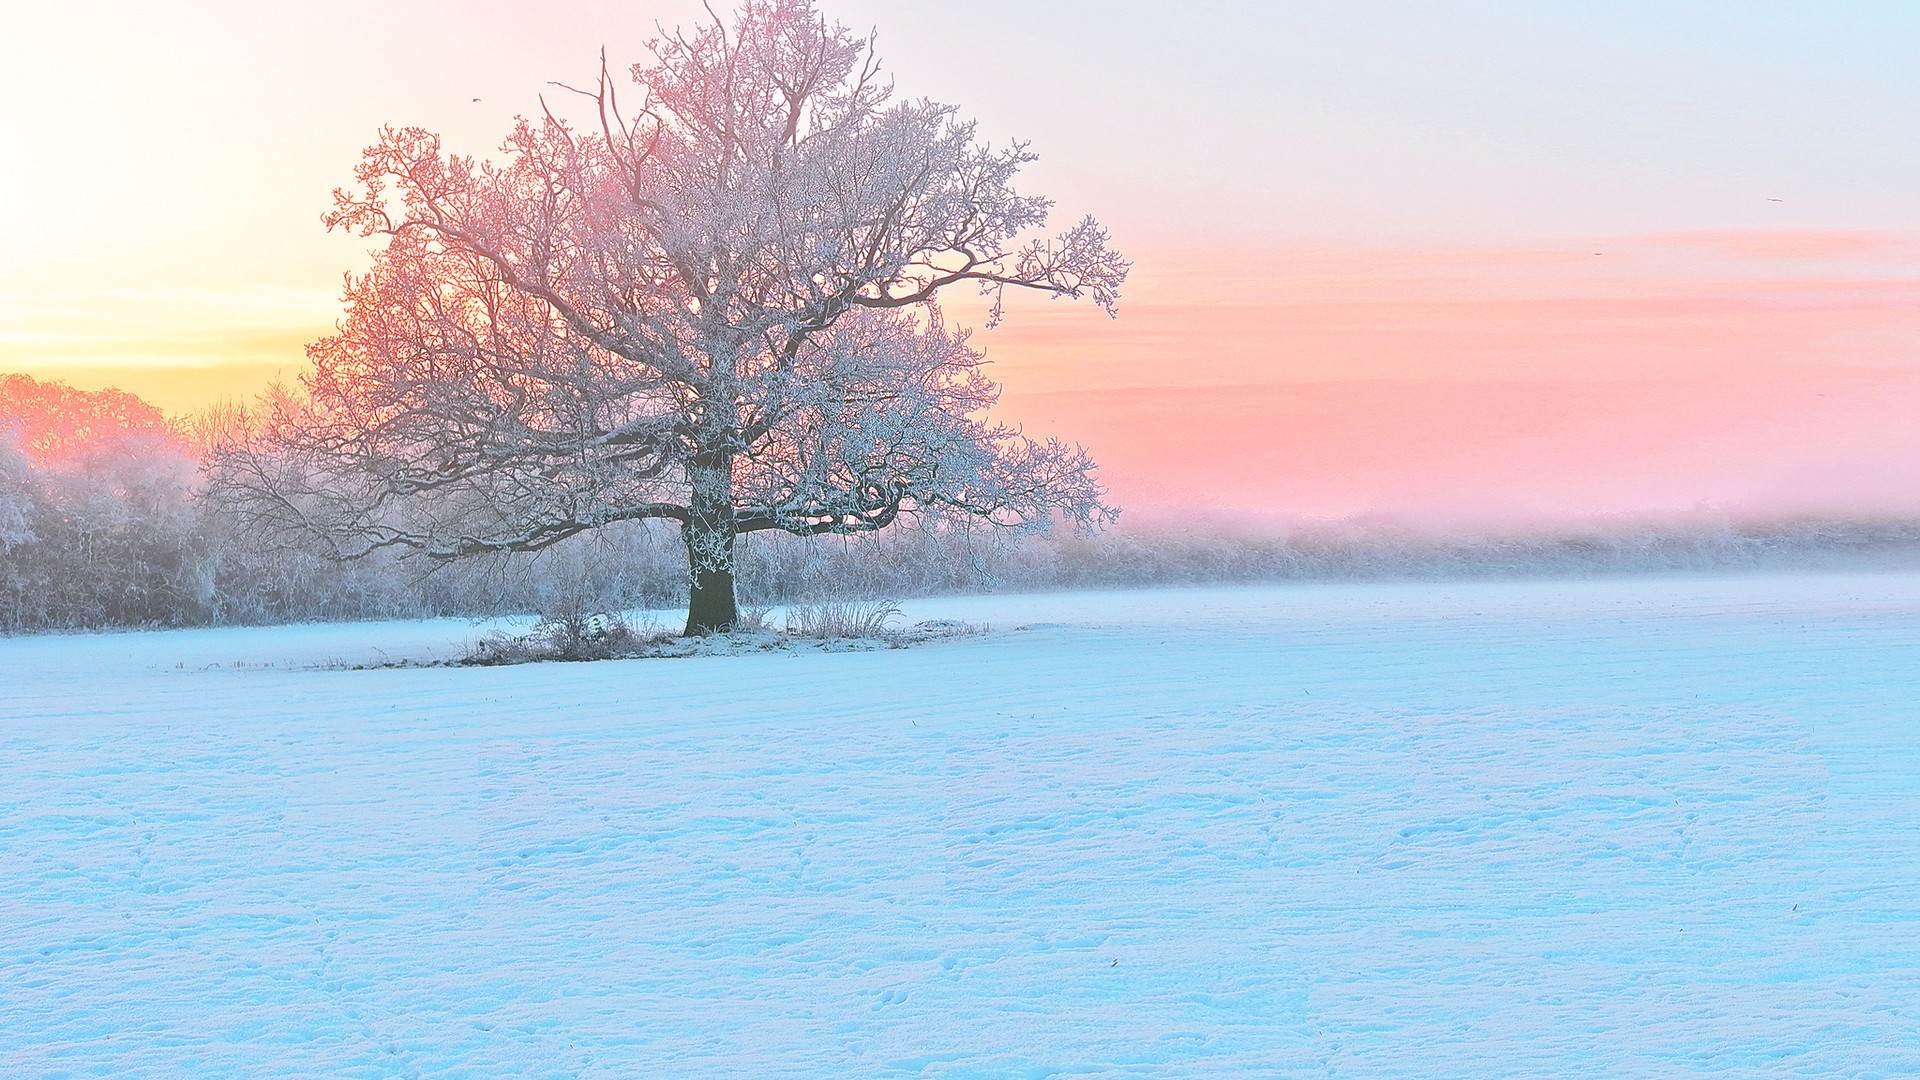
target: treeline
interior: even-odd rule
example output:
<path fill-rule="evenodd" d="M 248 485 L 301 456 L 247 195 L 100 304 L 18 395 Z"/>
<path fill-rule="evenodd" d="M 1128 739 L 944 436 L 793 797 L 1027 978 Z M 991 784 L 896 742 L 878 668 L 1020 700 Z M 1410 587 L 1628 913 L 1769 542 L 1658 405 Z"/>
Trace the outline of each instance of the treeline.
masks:
<path fill-rule="evenodd" d="M 447 615 L 546 614 L 684 604 L 686 554 L 671 527 L 625 524 L 541 554 L 440 566 L 392 557 L 337 564 L 280 539 L 252 534 L 208 499 L 200 480 L 196 434 L 129 395 L 81 390 L 0 375 L 0 632 L 150 626 L 157 627 Z M 1920 520 L 1741 519 L 1704 512 L 1653 519 L 1596 521 L 1484 534 L 1430 530 L 1384 522 L 1301 521 L 1282 529 L 1113 530 L 1093 536 L 1052 535 L 1005 545 L 986 532 L 898 527 L 869 537 L 803 539 L 765 532 L 742 538 L 738 580 L 743 603 L 764 605 L 823 598 L 907 597 L 953 593 L 1302 580 L 1346 580 L 1920 565 Z"/>
<path fill-rule="evenodd" d="M 0 441 L 0 631 L 194 625 L 357 617 L 400 612 L 405 606 L 388 575 L 329 564 L 308 553 L 265 542 L 230 526 L 201 496 L 197 462 L 171 439 L 140 437 L 119 439 L 78 456 L 40 463 L 21 451 L 16 441 Z"/>

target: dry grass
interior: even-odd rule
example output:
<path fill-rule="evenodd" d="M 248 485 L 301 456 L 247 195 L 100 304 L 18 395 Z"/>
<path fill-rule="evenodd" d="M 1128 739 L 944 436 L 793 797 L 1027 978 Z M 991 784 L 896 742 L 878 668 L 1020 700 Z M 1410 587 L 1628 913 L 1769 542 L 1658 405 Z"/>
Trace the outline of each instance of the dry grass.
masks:
<path fill-rule="evenodd" d="M 771 608 L 766 606 L 743 606 L 738 609 L 733 632 L 755 634 L 776 632 L 770 621 Z"/>
<path fill-rule="evenodd" d="M 828 640 L 841 639 L 866 639 L 885 640 L 895 632 L 887 624 L 902 615 L 897 602 L 886 600 L 864 601 L 834 600 L 794 605 L 787 611 L 785 623 L 785 634 L 790 637 Z"/>
<path fill-rule="evenodd" d="M 651 624 L 636 628 L 618 613 L 596 613 L 589 615 L 550 616 L 541 620 L 527 635 L 513 635 L 497 632 L 480 641 L 458 662 L 465 665 L 493 665 L 548 661 L 577 661 L 611 659 L 644 655 L 647 649 L 673 637 Z"/>

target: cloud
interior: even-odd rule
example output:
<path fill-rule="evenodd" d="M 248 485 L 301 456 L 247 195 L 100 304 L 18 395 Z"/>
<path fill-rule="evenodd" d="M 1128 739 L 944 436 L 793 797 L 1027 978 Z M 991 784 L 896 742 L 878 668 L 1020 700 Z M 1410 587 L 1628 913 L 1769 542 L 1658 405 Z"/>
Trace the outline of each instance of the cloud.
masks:
<path fill-rule="evenodd" d="M 1330 251 L 1219 253 L 1209 268 L 1190 252 L 1135 252 L 1137 269 L 1113 321 L 1082 305 L 1018 299 L 1002 328 L 976 336 L 1009 392 L 1388 379 L 1439 383 L 1480 379 L 1631 378 L 1815 367 L 1913 367 L 1920 364 L 1920 280 L 1909 261 L 1868 265 L 1725 255 L 1719 247 L 1643 239 L 1634 243 L 1583 240 L 1559 249 L 1400 252 Z M 1844 250 L 1839 242 L 1796 237 L 1749 245 L 1754 250 Z M 1878 248 L 1857 237 L 1856 250 L 1893 250 L 1891 237 Z M 954 303 L 948 313 L 966 321 L 971 311 Z"/>
<path fill-rule="evenodd" d="M 1771 513 L 1920 511 L 1920 376 L 1910 371 L 1800 371 L 1724 377 L 1666 376 L 1626 379 L 1375 381 L 1130 389 L 1007 395 L 1000 412 L 1033 431 L 1085 443 L 1119 504 L 1137 517 L 1174 517 L 1199 509 L 1274 518 L 1372 513 L 1442 525 L 1687 508 L 1702 503 Z"/>
<path fill-rule="evenodd" d="M 188 412 L 223 398 L 251 396 L 276 377 L 291 377 L 305 365 L 304 346 L 331 331 L 340 308 L 338 297 L 322 291 L 255 286 L 223 291 L 189 288 L 0 294 L 0 371 L 18 372 L 91 390 L 109 386 L 128 390 L 172 413 Z"/>
<path fill-rule="evenodd" d="M 1911 233 L 1876 230 L 1748 229 L 1689 230 L 1624 238 L 1622 243 L 1631 246 L 1688 248 L 1703 249 L 1723 255 L 1747 259 L 1802 260 L 1842 260 L 1865 259 L 1910 260 L 1920 249 L 1920 236 Z"/>
<path fill-rule="evenodd" d="M 0 367 L 15 369 L 24 366 L 121 366 L 143 362 L 210 365 L 275 355 L 300 363 L 305 343 L 329 331 L 340 307 L 337 297 L 316 291 L 257 286 L 225 291 L 186 288 L 0 295 Z"/>

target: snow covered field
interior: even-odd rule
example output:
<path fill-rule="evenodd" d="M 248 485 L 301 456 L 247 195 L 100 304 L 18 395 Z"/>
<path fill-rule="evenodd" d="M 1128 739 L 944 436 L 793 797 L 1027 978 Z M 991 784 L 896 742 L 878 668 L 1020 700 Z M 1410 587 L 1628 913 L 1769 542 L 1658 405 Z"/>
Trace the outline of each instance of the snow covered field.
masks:
<path fill-rule="evenodd" d="M 50 1076 L 1117 1077 L 1914 1076 L 1920 1061 L 1920 575 L 1811 575 L 1508 583 L 1335 585 L 927 600 L 907 614 L 991 623 L 994 633 L 904 650 L 453 669 L 342 670 L 327 663 L 447 655 L 481 631 L 456 621 L 0 639 L 0 1075 Z"/>

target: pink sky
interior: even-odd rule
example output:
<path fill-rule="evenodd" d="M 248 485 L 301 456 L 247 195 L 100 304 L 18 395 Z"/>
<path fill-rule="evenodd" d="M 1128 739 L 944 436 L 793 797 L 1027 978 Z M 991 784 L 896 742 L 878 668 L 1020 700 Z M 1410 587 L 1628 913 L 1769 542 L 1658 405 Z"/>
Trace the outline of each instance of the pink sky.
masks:
<path fill-rule="evenodd" d="M 1301 251 L 1244 257 L 1237 276 L 1203 264 L 1208 253 L 1180 253 L 1146 265 L 1122 318 L 1112 322 L 1057 304 L 1035 304 L 983 338 L 1007 393 L 1001 414 L 1039 432 L 1069 431 L 1092 448 L 1119 500 L 1147 518 L 1196 503 L 1243 517 L 1377 513 L 1446 521 L 1714 507 L 1761 512 L 1920 512 L 1920 373 L 1913 364 L 1920 321 L 1920 280 L 1908 276 L 1916 238 L 1874 231 L 1724 230 L 1595 240 L 1583 247 L 1448 251 Z"/>
<path fill-rule="evenodd" d="M 1409 383 L 1392 381 L 1139 388 L 1009 395 L 1004 413 L 1036 430 L 1075 430 L 1092 446 L 1118 501 L 1142 521 L 1162 523 L 1195 506 L 1243 522 L 1368 514 L 1439 526 L 1470 526 L 1709 507 L 1741 513 L 1920 513 L 1920 377 L 1877 372 L 1794 373 L 1737 382 L 1704 378 Z"/>
<path fill-rule="evenodd" d="M 957 102 L 991 138 L 1028 137 L 1042 156 L 1027 186 L 1057 196 L 1063 218 L 1096 212 L 1137 265 L 1115 322 L 1080 304 L 1018 303 L 1005 326 L 978 336 L 1007 392 L 1001 415 L 1092 449 L 1120 502 L 1145 518 L 1192 506 L 1259 515 L 1385 512 L 1451 518 L 1721 507 L 1899 512 L 1919 504 L 1920 361 L 1920 14 L 1869 3 L 1767 7 L 1624 2 L 1579 12 L 1536 5 L 1305 1 L 1287 5 L 1087 3 L 911 6 L 851 0 L 828 13 L 878 31 L 901 90 Z M 481 153 L 552 79 L 580 78 L 603 43 L 618 61 L 637 59 L 655 21 L 688 22 L 699 6 L 673 1 L 286 6 L 212 0 L 162 9 L 122 2 L 43 7 L 12 19 L 0 47 L 0 119 L 11 136 L 0 200 L 0 369 L 131 390 L 174 412 L 256 392 L 275 372 L 290 376 L 338 313 L 339 274 L 364 260 L 360 241 L 324 234 L 317 218 L 380 122 L 422 123 Z M 977 321 L 978 304 L 956 298 L 948 314 Z"/>

